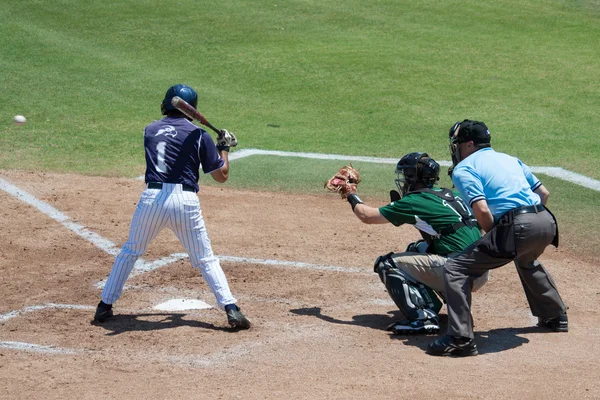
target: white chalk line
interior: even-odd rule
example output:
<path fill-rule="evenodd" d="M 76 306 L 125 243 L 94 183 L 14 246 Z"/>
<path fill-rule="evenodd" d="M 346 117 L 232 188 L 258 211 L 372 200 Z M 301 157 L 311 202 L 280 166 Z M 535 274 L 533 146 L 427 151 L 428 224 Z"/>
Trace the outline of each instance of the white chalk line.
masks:
<path fill-rule="evenodd" d="M 294 152 L 254 149 L 244 149 L 230 154 L 229 159 L 232 160 L 240 159 L 245 157 L 259 155 L 264 155 L 286 157 L 295 157 L 326 160 L 335 160 L 354 161 L 385 164 L 397 164 L 399 158 L 384 158 L 360 156 L 352 156 L 336 154 L 328 154 L 304 152 Z M 448 167 L 452 165 L 450 161 L 438 161 L 439 165 Z"/>
<path fill-rule="evenodd" d="M 49 354 L 60 354 L 67 355 L 81 353 L 81 351 L 79 350 L 64 348 L 53 346 L 47 346 L 34 344 L 30 343 L 9 341 L 0 341 L 0 349 L 6 349 L 38 353 Z"/>
<path fill-rule="evenodd" d="M 268 265 L 279 267 L 290 267 L 302 269 L 307 269 L 334 272 L 359 273 L 368 273 L 364 269 L 348 267 L 343 267 L 330 265 L 314 264 L 292 261 L 286 261 L 267 259 L 261 259 L 230 256 L 219 256 L 219 260 L 240 263 L 246 263 Z"/>
<path fill-rule="evenodd" d="M 81 350 L 63 348 L 52 345 L 48 346 L 35 344 L 31 343 L 10 341 L 0 341 L 0 348 L 21 351 L 48 354 L 65 354 L 65 355 L 81 353 Z M 95 310 L 95 308 L 91 306 L 82 305 L 64 304 L 48 303 L 43 305 L 27 306 L 20 310 L 13 311 L 0 315 L 0 323 L 3 323 L 11 319 L 19 316 L 23 314 L 51 308 L 62 309 Z"/>
<path fill-rule="evenodd" d="M 120 249 L 111 241 L 102 237 L 94 232 L 90 231 L 83 226 L 75 222 L 71 221 L 69 217 L 47 203 L 40 200 L 14 185 L 1 178 L 0 179 L 0 188 L 12 196 L 37 209 L 44 214 L 58 222 L 82 238 L 92 243 L 97 247 L 109 254 L 115 256 L 119 253 Z"/>
<path fill-rule="evenodd" d="M 0 314 L 0 323 L 6 322 L 10 319 L 14 318 L 23 314 L 33 312 L 50 308 L 61 309 L 69 309 L 90 310 L 94 310 L 95 307 L 83 305 L 63 304 L 51 303 L 47 303 L 42 305 L 27 306 L 22 309 L 9 312 L 4 314 Z"/>
<path fill-rule="evenodd" d="M 383 158 L 371 157 L 351 156 L 335 154 L 328 154 L 301 152 L 293 152 L 255 149 L 243 149 L 230 154 L 229 159 L 234 160 L 256 155 L 263 155 L 287 157 L 296 157 L 314 159 L 351 161 L 386 164 L 396 164 L 399 158 Z M 600 191 L 600 181 L 588 177 L 559 167 L 535 166 L 529 167 L 533 173 L 539 173 L 566 181 L 596 191 Z M 442 166 L 448 167 L 453 164 L 449 161 L 436 161 Z"/>
<path fill-rule="evenodd" d="M 220 261 L 239 263 L 266 265 L 282 268 L 288 267 L 291 268 L 327 271 L 329 272 L 362 273 L 367 274 L 368 272 L 363 269 L 350 267 L 343 267 L 330 265 L 314 264 L 292 261 L 286 261 L 267 259 L 263 259 L 229 256 L 217 256 Z M 177 261 L 189 258 L 188 253 L 174 253 L 166 257 L 150 262 L 145 262 L 132 272 L 130 277 L 150 272 L 168 265 Z M 94 286 L 99 289 L 103 289 L 106 283 L 106 278 L 96 283 Z M 128 286 L 124 286 L 124 290 L 128 288 Z"/>
<path fill-rule="evenodd" d="M 314 338 L 331 338 L 330 327 L 321 325 L 308 325 L 272 323 L 268 323 L 260 326 L 270 332 L 277 332 L 277 335 L 268 335 L 267 340 L 259 340 L 254 338 L 252 342 L 241 343 L 215 352 L 204 356 L 192 355 L 180 356 L 168 355 L 164 357 L 158 357 L 158 361 L 165 361 L 175 364 L 192 367 L 213 367 L 223 365 L 241 358 L 250 356 L 259 357 L 267 352 L 256 350 L 267 346 L 274 346 Z"/>
<path fill-rule="evenodd" d="M 269 259 L 263 259 L 229 256 L 217 256 L 220 261 L 239 263 L 266 265 L 282 268 L 289 267 L 289 268 L 306 269 L 320 271 L 352 273 L 362 273 L 367 274 L 367 271 L 359 268 L 335 266 L 331 265 L 314 264 L 292 261 L 285 261 Z M 163 258 L 154 261 L 141 263 L 136 263 L 136 269 L 129 275 L 131 277 L 156 270 L 177 261 L 189 258 L 188 253 L 174 253 Z M 106 283 L 106 279 L 97 282 L 94 286 L 99 289 L 103 289 Z M 128 288 L 127 284 L 124 289 Z"/>
<path fill-rule="evenodd" d="M 583 187 L 597 191 L 600 191 L 600 181 L 596 180 L 580 174 L 569 171 L 559 167 L 538 167 L 534 166 L 530 168 L 533 173 L 539 173 L 544 174 L 548 176 L 554 177 L 565 181 L 576 184 Z"/>
<path fill-rule="evenodd" d="M 84 226 L 73 221 L 66 215 L 47 203 L 36 198 L 30 194 L 0 177 L 0 188 L 14 197 L 33 207 L 61 224 L 76 234 L 112 256 L 117 256 L 121 249 L 113 242 L 89 230 Z M 172 363 L 193 366 L 209 366 L 224 360 L 248 354 L 251 347 L 258 347 L 260 344 L 246 345 L 233 349 L 226 349 L 222 352 L 216 353 L 209 358 L 189 356 L 184 357 L 172 356 L 167 356 L 166 360 Z M 365 272 L 356 268 L 346 268 L 328 265 L 317 265 L 301 262 L 269 260 L 229 256 L 218 256 L 222 260 L 230 262 L 250 263 L 283 267 L 291 267 L 338 272 Z M 8 341 L 0 341 L 0 348 L 22 351 L 49 354 L 72 354 L 81 353 L 81 350 L 70 349 L 53 346 L 47 346 L 31 343 Z M 137 275 L 152 271 L 182 259 L 188 258 L 187 253 L 174 253 L 169 256 L 153 261 L 146 261 L 141 258 L 137 261 L 131 275 Z M 92 306 L 50 303 L 42 305 L 29 306 L 19 310 L 13 311 L 0 315 L 0 324 L 23 314 L 49 308 L 68 309 L 95 310 Z M 105 279 L 95 286 L 102 288 L 105 283 Z"/>
<path fill-rule="evenodd" d="M 14 197 L 34 207 L 44 214 L 60 223 L 76 234 L 112 256 L 116 256 L 121 249 L 112 242 L 89 230 L 81 224 L 71 221 L 69 217 L 48 204 L 38 199 L 21 189 L 0 178 L 0 188 Z M 331 160 L 341 160 L 390 164 L 397 164 L 397 158 L 381 158 L 298 152 L 289 152 L 252 149 L 245 149 L 229 155 L 231 161 L 254 155 L 266 155 Z M 300 262 L 269 260 L 229 256 L 218 256 L 223 261 L 290 267 L 339 272 L 366 273 L 362 270 L 357 268 L 348 268 L 326 265 L 317 265 Z M 530 169 L 535 173 L 540 173 L 570 182 L 600 192 L 600 181 L 557 167 L 534 167 Z M 0 348 L 42 353 L 71 354 L 79 352 L 78 350 L 60 348 L 53 346 L 45 346 L 20 342 L 0 341 Z M 139 258 L 131 275 L 137 275 L 154 270 L 188 257 L 186 253 L 175 253 L 164 258 L 149 262 Z M 32 306 L 19 310 L 0 315 L 0 323 L 24 313 L 49 308 L 64 308 L 93 310 L 94 307 L 89 306 L 58 304 L 49 303 L 41 306 Z M 204 358 L 168 356 L 172 362 L 190 365 L 201 365 L 205 366 L 215 363 Z M 238 356 L 247 353 L 249 348 L 245 345 L 242 350 L 229 349 L 230 356 Z M 448 161 L 438 161 L 441 166 L 449 167 L 452 163 Z M 214 355 L 217 359 L 222 359 L 224 355 Z M 102 287 L 105 281 L 101 281 L 99 286 Z"/>
<path fill-rule="evenodd" d="M 314 159 L 352 161 L 373 163 L 386 164 L 397 164 L 399 158 L 383 158 L 373 157 L 353 156 L 334 154 L 327 154 L 303 152 L 295 152 L 268 150 L 255 149 L 249 148 L 230 153 L 229 160 L 232 161 L 251 156 L 262 155 L 286 157 L 294 157 Z M 596 191 L 600 191 L 600 181 L 594 179 L 565 169 L 561 167 L 530 166 L 531 172 L 538 173 L 563 180 Z M 444 160 L 438 161 L 436 160 L 441 166 L 450 167 L 453 162 Z M 137 180 L 144 180 L 144 176 L 139 176 Z"/>
<path fill-rule="evenodd" d="M 128 356 L 129 360 L 133 356 L 136 360 L 144 362 L 151 360 L 152 361 L 164 362 L 185 367 L 205 368 L 225 365 L 232 361 L 236 361 L 252 355 L 259 355 L 265 352 L 257 350 L 264 347 L 313 338 L 330 337 L 327 327 L 303 326 L 295 325 L 282 330 L 281 324 L 277 324 L 275 329 L 279 334 L 275 337 L 271 334 L 265 342 L 254 339 L 250 342 L 244 342 L 204 355 L 189 354 L 185 355 L 162 354 L 155 352 L 138 352 Z M 49 346 L 23 342 L 7 341 L 0 341 L 0 349 L 5 349 L 45 354 L 65 355 L 98 353 L 95 351 L 80 349 L 63 348 L 51 345 Z"/>
<path fill-rule="evenodd" d="M 277 327 L 276 331 L 280 334 L 275 337 L 270 334 L 267 341 L 253 339 L 252 342 L 240 343 L 236 345 L 218 350 L 209 354 L 200 355 L 194 354 L 183 355 L 161 354 L 154 352 L 138 352 L 133 355 L 136 359 L 145 361 L 150 360 L 190 367 L 212 367 L 225 364 L 233 360 L 238 360 L 251 354 L 261 354 L 256 349 L 267 346 L 271 346 L 285 342 L 296 341 L 312 337 L 322 337 L 329 336 L 327 327 L 320 327 L 313 325 L 300 326 L 296 324 L 288 324 L 282 329 L 281 323 L 271 324 Z M 4 349 L 44 354 L 67 355 L 91 353 L 96 352 L 91 350 L 58 347 L 54 345 L 41 345 L 33 343 L 13 341 L 0 341 L 0 349 Z M 0 323 L 5 322 L 22 314 L 50 308 L 86 310 L 93 310 L 94 307 L 84 305 L 47 303 L 43 305 L 29 306 L 19 310 L 0 315 Z M 265 329 L 269 329 L 268 323 L 261 326 Z"/>
<path fill-rule="evenodd" d="M 0 188 L 14 197 L 32 206 L 38 210 L 61 224 L 76 234 L 112 256 L 117 256 L 121 248 L 111 241 L 88 229 L 84 226 L 72 221 L 70 217 L 61 212 L 49 204 L 36 198 L 25 191 L 1 178 L 0 179 Z M 216 256 L 220 259 L 225 261 L 243 263 L 251 263 L 283 267 L 289 267 L 310 269 L 337 272 L 363 272 L 358 269 L 327 265 L 316 265 L 302 262 L 255 259 L 231 256 Z M 187 253 L 174 253 L 166 257 L 152 261 L 147 261 L 140 257 L 137 261 L 131 274 L 131 277 L 156 270 L 177 261 L 188 257 Z M 104 287 L 106 280 L 102 280 L 94 286 L 100 289 Z"/>

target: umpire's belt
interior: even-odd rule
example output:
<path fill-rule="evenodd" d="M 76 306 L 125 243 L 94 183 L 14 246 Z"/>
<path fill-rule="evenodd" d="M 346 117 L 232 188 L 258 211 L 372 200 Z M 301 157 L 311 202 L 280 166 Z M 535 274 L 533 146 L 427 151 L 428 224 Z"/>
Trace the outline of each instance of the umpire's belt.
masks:
<path fill-rule="evenodd" d="M 162 189 L 163 185 L 163 183 L 157 182 L 151 182 L 147 183 L 147 188 L 150 189 Z M 195 188 L 191 186 L 186 184 L 182 184 L 182 190 L 185 191 L 192 192 L 196 192 Z"/>
<path fill-rule="evenodd" d="M 538 204 L 538 205 L 525 206 L 511 210 L 513 216 L 530 213 L 538 213 L 546 210 L 546 209 L 542 204 Z"/>

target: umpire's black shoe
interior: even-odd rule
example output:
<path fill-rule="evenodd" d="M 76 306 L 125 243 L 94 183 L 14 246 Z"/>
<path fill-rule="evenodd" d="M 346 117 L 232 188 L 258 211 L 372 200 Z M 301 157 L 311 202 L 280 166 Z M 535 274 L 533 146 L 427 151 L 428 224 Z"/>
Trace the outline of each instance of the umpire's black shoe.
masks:
<path fill-rule="evenodd" d="M 94 318 L 94 322 L 98 323 L 102 323 L 113 316 L 112 304 L 107 304 L 102 301 L 101 300 L 97 307 Z"/>
<path fill-rule="evenodd" d="M 558 317 L 550 318 L 538 318 L 538 327 L 544 327 L 549 328 L 556 332 L 568 332 L 568 318 L 566 312 L 565 312 Z"/>
<path fill-rule="evenodd" d="M 428 345 L 426 352 L 431 355 L 438 356 L 457 356 L 461 357 L 468 356 L 474 356 L 478 354 L 477 348 L 473 339 L 465 337 L 457 337 L 449 335 L 446 335 L 438 339 Z"/>
<path fill-rule="evenodd" d="M 232 328 L 237 330 L 244 329 L 249 329 L 251 325 L 249 320 L 245 317 L 238 306 L 234 304 L 229 305 L 225 306 L 225 310 L 227 315 L 228 322 Z"/>

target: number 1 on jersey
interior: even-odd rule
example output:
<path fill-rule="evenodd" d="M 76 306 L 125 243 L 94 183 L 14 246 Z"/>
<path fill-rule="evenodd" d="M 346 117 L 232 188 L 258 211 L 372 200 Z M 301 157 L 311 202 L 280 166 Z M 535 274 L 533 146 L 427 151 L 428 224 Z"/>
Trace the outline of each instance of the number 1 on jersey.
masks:
<path fill-rule="evenodd" d="M 157 145 L 156 149 L 157 151 L 157 161 L 156 168 L 157 172 L 164 173 L 166 173 L 168 168 L 165 162 L 165 158 L 166 142 L 164 141 L 160 141 Z"/>

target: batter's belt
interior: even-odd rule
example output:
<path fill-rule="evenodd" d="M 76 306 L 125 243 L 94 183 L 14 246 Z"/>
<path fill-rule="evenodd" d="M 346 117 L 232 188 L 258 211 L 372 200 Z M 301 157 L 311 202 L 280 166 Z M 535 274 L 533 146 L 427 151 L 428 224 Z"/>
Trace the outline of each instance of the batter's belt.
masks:
<path fill-rule="evenodd" d="M 163 183 L 157 182 L 151 182 L 147 183 L 147 188 L 150 189 L 162 189 L 163 185 Z M 194 188 L 191 186 L 186 184 L 182 184 L 182 190 L 185 191 L 192 192 L 196 192 L 195 188 Z"/>

